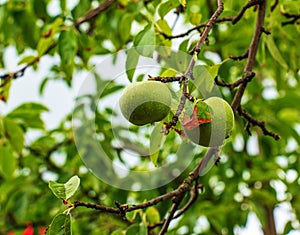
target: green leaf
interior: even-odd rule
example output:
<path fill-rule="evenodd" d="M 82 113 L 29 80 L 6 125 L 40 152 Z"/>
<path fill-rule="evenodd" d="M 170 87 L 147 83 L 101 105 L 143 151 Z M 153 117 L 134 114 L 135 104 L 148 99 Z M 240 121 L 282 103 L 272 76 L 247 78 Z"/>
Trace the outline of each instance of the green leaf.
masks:
<path fill-rule="evenodd" d="M 44 92 L 46 85 L 49 80 L 49 78 L 45 77 L 47 78 L 44 78 L 39 87 L 39 95 L 42 95 Z"/>
<path fill-rule="evenodd" d="M 140 232 L 140 228 L 139 224 L 134 224 L 130 226 L 129 226 L 127 230 L 126 229 L 126 234 L 124 235 L 128 235 L 139 234 Z"/>
<path fill-rule="evenodd" d="M 293 230 L 292 221 L 288 221 L 285 226 L 284 229 L 283 235 L 284 234 L 289 234 L 290 231 Z"/>
<path fill-rule="evenodd" d="M 17 169 L 17 160 L 13 155 L 13 153 L 9 146 L 0 146 L 0 171 L 1 175 L 7 179 L 9 179 L 13 178 L 15 170 Z"/>
<path fill-rule="evenodd" d="M 52 136 L 46 135 L 47 136 L 43 136 L 35 140 L 30 146 L 30 148 L 40 153 L 47 152 L 56 144 L 56 140 Z"/>
<path fill-rule="evenodd" d="M 158 13 L 161 18 L 164 18 L 165 15 L 173 9 L 177 7 L 181 3 L 177 0 L 169 0 L 165 2 L 164 2 L 160 5 L 158 9 Z"/>
<path fill-rule="evenodd" d="M 11 115 L 10 117 L 14 114 L 20 113 L 24 111 L 25 110 L 29 110 L 36 113 L 40 113 L 45 111 L 49 111 L 49 109 L 45 106 L 42 104 L 33 102 L 30 102 L 22 104 L 16 108 L 12 111 L 11 111 L 9 115 Z"/>
<path fill-rule="evenodd" d="M 160 217 L 159 211 L 154 207 L 148 207 L 145 212 L 146 216 L 146 218 L 149 224 L 152 225 L 160 221 L 161 220 Z"/>
<path fill-rule="evenodd" d="M 133 47 L 128 50 L 126 60 L 126 73 L 128 78 L 131 83 L 134 75 L 135 71 L 135 70 L 139 60 L 139 55 L 134 47 Z"/>
<path fill-rule="evenodd" d="M 180 73 L 176 70 L 172 68 L 169 68 L 165 70 L 161 75 L 161 77 L 172 77 Z"/>
<path fill-rule="evenodd" d="M 40 57 L 44 55 L 52 45 L 54 42 L 53 38 L 51 37 L 45 37 L 47 38 L 42 37 L 39 41 L 37 47 L 38 56 Z"/>
<path fill-rule="evenodd" d="M 219 69 L 223 63 L 227 62 L 230 59 L 228 58 L 224 60 L 220 63 L 209 66 L 207 64 L 205 67 L 209 72 L 210 73 L 212 78 L 214 78 L 218 75 Z"/>
<path fill-rule="evenodd" d="M 187 52 L 188 48 L 189 39 L 185 39 L 187 40 L 182 41 L 180 45 L 179 46 L 179 51 Z"/>
<path fill-rule="evenodd" d="M 71 223 L 71 214 L 67 214 L 61 213 L 54 217 L 54 218 L 48 228 L 46 235 L 70 235 L 72 234 Z"/>
<path fill-rule="evenodd" d="M 111 235 L 123 235 L 123 234 L 122 230 L 118 229 L 119 230 L 115 230 L 112 234 L 111 232 Z"/>
<path fill-rule="evenodd" d="M 280 65 L 286 69 L 288 69 L 288 65 L 286 63 L 274 41 L 272 37 L 272 36 L 269 35 L 268 37 L 265 37 L 265 41 L 268 49 L 274 60 L 276 60 Z"/>
<path fill-rule="evenodd" d="M 20 154 L 22 151 L 24 147 L 24 133 L 23 131 L 17 123 L 11 119 L 7 117 L 6 117 L 4 118 L 3 119 L 3 125 L 4 127 L 5 135 L 10 144 L 15 151 Z"/>
<path fill-rule="evenodd" d="M 202 18 L 202 14 L 194 12 L 192 12 L 191 14 L 190 12 L 190 17 L 189 19 L 191 24 L 196 25 L 200 24 Z"/>
<path fill-rule="evenodd" d="M 29 102 L 30 103 L 25 103 L 19 106 L 9 113 L 7 116 L 8 117 L 12 119 L 15 119 L 23 125 L 29 128 L 44 129 L 44 123 L 41 118 L 41 113 L 49 110 L 48 109 L 48 108 L 41 104 L 37 103 Z"/>
<path fill-rule="evenodd" d="M 72 77 L 75 65 L 75 59 L 77 51 L 77 39 L 74 28 L 70 26 L 69 30 L 62 31 L 60 34 L 58 41 L 58 52 L 60 56 L 61 60 L 61 65 L 64 72 L 65 72 L 68 79 L 71 79 Z"/>
<path fill-rule="evenodd" d="M 197 90 L 201 93 L 203 97 L 207 97 L 208 94 L 212 94 L 211 93 L 214 87 L 214 80 L 213 78 L 207 69 L 202 65 L 198 65 L 194 67 L 193 75 L 194 73 L 194 79 L 193 84 Z"/>
<path fill-rule="evenodd" d="M 74 176 L 68 180 L 65 184 L 59 183 L 53 181 L 49 181 L 49 187 L 57 198 L 62 199 L 66 201 L 69 199 L 74 195 L 78 188 L 80 184 L 80 179 L 78 176 Z"/>
<path fill-rule="evenodd" d="M 132 22 L 134 18 L 134 14 L 130 13 L 126 13 L 121 17 L 119 22 L 118 27 L 119 34 L 121 38 L 124 42 L 128 42 L 127 41 L 130 37 Z"/>
<path fill-rule="evenodd" d="M 152 57 L 155 47 L 155 34 L 154 27 L 152 23 L 149 23 L 143 30 L 138 33 L 134 39 L 133 43 L 136 48 L 135 49 L 142 55 L 148 57 Z"/>
<path fill-rule="evenodd" d="M 67 5 L 66 0 L 60 0 L 60 7 L 63 13 L 64 12 L 66 11 L 66 7 Z"/>
<path fill-rule="evenodd" d="M 161 32 L 162 32 L 169 36 L 172 35 L 172 31 L 166 20 L 162 19 L 158 19 L 160 20 L 156 21 L 155 25 L 160 33 Z"/>
<path fill-rule="evenodd" d="M 157 166 L 160 149 L 165 139 L 165 137 L 164 133 L 161 132 L 163 127 L 162 123 L 158 122 L 159 123 L 155 123 L 155 126 L 151 134 L 150 141 L 150 159 L 155 166 Z"/>
<path fill-rule="evenodd" d="M 22 58 L 18 63 L 18 65 L 23 64 L 27 64 L 31 62 L 35 59 L 37 58 L 34 56 L 26 56 Z"/>
<path fill-rule="evenodd" d="M 147 232 L 147 228 L 146 224 L 145 224 L 141 222 L 139 226 L 140 226 L 139 231 L 139 235 L 147 235 L 148 233 Z"/>

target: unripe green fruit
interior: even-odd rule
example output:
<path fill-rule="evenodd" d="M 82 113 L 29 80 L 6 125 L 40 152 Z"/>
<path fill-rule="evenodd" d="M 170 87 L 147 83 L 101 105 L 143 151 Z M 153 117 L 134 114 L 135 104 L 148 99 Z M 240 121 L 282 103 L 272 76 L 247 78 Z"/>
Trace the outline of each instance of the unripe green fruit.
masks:
<path fill-rule="evenodd" d="M 155 122 L 160 121 L 165 118 L 170 110 L 171 103 L 172 97 L 169 89 L 167 85 L 163 83 L 156 81 L 143 81 L 134 83 L 125 88 L 120 98 L 119 103 L 121 111 L 125 118 L 132 123 L 139 126 Z"/>
<path fill-rule="evenodd" d="M 226 138 L 230 136 L 234 123 L 234 115 L 230 105 L 223 99 L 218 97 L 211 97 L 204 101 L 209 107 L 212 117 L 212 121 L 209 123 L 205 123 L 198 126 L 193 129 L 189 130 L 185 129 L 186 134 L 191 141 L 197 144 L 207 147 L 215 147 L 223 145 Z"/>

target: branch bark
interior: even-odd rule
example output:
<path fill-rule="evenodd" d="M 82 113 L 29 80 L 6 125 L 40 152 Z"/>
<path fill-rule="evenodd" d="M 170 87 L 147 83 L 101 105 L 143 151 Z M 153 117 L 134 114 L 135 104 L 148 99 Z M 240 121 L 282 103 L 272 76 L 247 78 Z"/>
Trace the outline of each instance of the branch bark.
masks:
<path fill-rule="evenodd" d="M 260 39 L 263 31 L 264 26 L 264 22 L 266 7 L 266 0 L 261 0 L 258 9 L 258 16 L 255 30 L 249 49 L 248 55 L 247 62 L 242 75 L 243 82 L 239 87 L 235 95 L 231 105 L 233 110 L 236 111 L 239 107 L 241 103 L 242 98 L 248 83 L 249 82 L 247 78 L 250 74 L 254 73 L 252 72 L 255 62 L 255 60 L 259 44 Z"/>
<path fill-rule="evenodd" d="M 77 29 L 79 28 L 80 24 L 91 20 L 97 16 L 102 12 L 104 11 L 110 6 L 114 3 L 114 0 L 107 0 L 98 7 L 87 12 L 84 16 L 77 19 L 74 25 Z"/>

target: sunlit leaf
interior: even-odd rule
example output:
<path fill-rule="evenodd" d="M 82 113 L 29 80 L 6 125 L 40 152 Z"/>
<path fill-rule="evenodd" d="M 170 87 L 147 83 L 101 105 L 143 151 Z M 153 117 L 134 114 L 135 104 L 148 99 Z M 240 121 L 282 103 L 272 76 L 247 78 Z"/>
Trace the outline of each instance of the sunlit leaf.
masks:
<path fill-rule="evenodd" d="M 160 217 L 159 211 L 154 207 L 148 207 L 145 212 L 147 220 L 147 221 L 149 224 L 153 224 L 159 222 L 161 220 Z"/>
<path fill-rule="evenodd" d="M 41 118 L 41 114 L 44 112 L 49 111 L 47 107 L 41 104 L 37 103 L 29 102 L 31 103 L 26 103 L 22 104 L 9 113 L 7 116 L 8 117 L 16 120 L 23 125 L 24 125 L 29 128 L 45 129 L 44 128 L 44 123 L 42 119 Z"/>
<path fill-rule="evenodd" d="M 177 7 L 180 3 L 178 0 L 169 0 L 165 2 L 164 2 L 160 5 L 158 9 L 158 13 L 161 18 L 164 18 L 165 15 L 173 9 Z"/>
<path fill-rule="evenodd" d="M 66 201 L 72 197 L 74 195 L 78 188 L 80 183 L 80 180 L 78 176 L 73 176 L 73 177 L 69 179 L 66 183 L 58 183 L 53 181 L 49 181 L 49 187 L 57 198 L 62 199 L 65 201 Z"/>
<path fill-rule="evenodd" d="M 203 16 L 199 13 L 192 12 L 190 15 L 190 19 L 189 19 L 191 24 L 196 25 L 200 24 L 202 17 Z"/>
<path fill-rule="evenodd" d="M 36 57 L 34 56 L 26 56 L 22 58 L 18 63 L 19 65 L 22 64 L 27 64 L 33 61 Z"/>
<path fill-rule="evenodd" d="M 172 77 L 178 74 L 179 72 L 176 70 L 172 68 L 169 68 L 165 70 L 161 75 L 161 77 Z"/>
<path fill-rule="evenodd" d="M 166 34 L 167 35 L 172 35 L 172 31 L 166 20 L 162 19 L 158 19 L 160 20 L 156 21 L 155 26 L 158 28 L 159 32 L 162 32 Z"/>
<path fill-rule="evenodd" d="M 139 60 L 139 55 L 134 47 L 133 47 L 129 49 L 126 58 L 126 73 L 128 78 L 131 83 Z"/>

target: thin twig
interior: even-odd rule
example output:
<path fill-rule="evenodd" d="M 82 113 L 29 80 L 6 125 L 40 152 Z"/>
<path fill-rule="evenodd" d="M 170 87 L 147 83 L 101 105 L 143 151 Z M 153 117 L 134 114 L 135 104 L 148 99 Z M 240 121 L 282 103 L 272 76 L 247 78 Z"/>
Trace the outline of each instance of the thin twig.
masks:
<path fill-rule="evenodd" d="M 189 201 L 184 205 L 185 206 L 181 208 L 180 211 L 179 211 L 175 214 L 173 218 L 175 219 L 178 218 L 187 211 L 190 207 L 197 199 L 199 194 L 199 190 L 202 186 L 201 184 L 200 188 L 196 179 L 195 182 L 194 186 L 190 191 L 190 196 Z"/>
<path fill-rule="evenodd" d="M 290 24 L 294 24 L 299 18 L 300 20 L 300 15 L 298 14 L 283 13 L 281 14 L 287 18 L 290 18 L 291 20 L 284 22 L 281 23 L 282 27 L 283 26 Z"/>
<path fill-rule="evenodd" d="M 247 58 L 249 53 L 249 48 L 245 53 L 239 56 L 229 56 L 230 59 L 240 61 L 238 60 L 246 59 Z"/>
<path fill-rule="evenodd" d="M 198 41 L 192 51 L 192 57 L 188 66 L 188 67 L 183 76 L 184 79 L 183 82 L 182 94 L 179 105 L 174 116 L 173 116 L 171 121 L 165 124 L 164 134 L 168 134 L 171 128 L 176 125 L 180 115 L 182 112 L 184 108 L 185 103 L 187 99 L 187 88 L 189 79 L 192 78 L 193 69 L 195 65 L 196 59 L 200 52 L 201 48 L 205 41 L 208 35 L 219 16 L 223 11 L 224 9 L 223 2 L 222 0 L 218 0 L 218 7 L 217 9 L 206 24 L 204 29 Z"/>
<path fill-rule="evenodd" d="M 224 80 L 220 81 L 219 81 L 217 76 L 216 75 L 215 82 L 218 86 L 228 87 L 231 91 L 232 90 L 240 85 L 246 81 L 247 82 L 249 82 L 254 78 L 255 74 L 253 71 L 252 73 L 250 73 L 244 78 L 242 78 L 233 83 L 226 83 Z"/>
<path fill-rule="evenodd" d="M 0 86 L 0 88 L 5 86 L 10 80 L 19 78 L 23 76 L 24 76 L 25 71 L 30 67 L 36 63 L 40 60 L 40 57 L 35 57 L 28 63 L 23 67 L 15 72 L 11 73 L 8 73 L 0 76 L 0 80 L 3 79 L 4 79 L 4 81 Z M 48 47 L 44 54 L 46 54 L 50 52 L 57 44 L 58 43 L 54 42 Z"/>
<path fill-rule="evenodd" d="M 75 201 L 74 204 L 74 208 L 78 207 L 82 207 L 91 208 L 97 210 L 104 211 L 102 212 L 107 212 L 113 214 L 120 214 L 120 210 L 116 208 L 109 207 L 102 205 L 92 203 L 77 201 Z"/>
<path fill-rule="evenodd" d="M 168 77 L 164 77 L 158 76 L 154 77 L 150 75 L 148 75 L 148 80 L 153 81 L 159 81 L 165 83 L 179 81 L 177 82 L 182 82 L 184 80 L 184 76 L 178 76 Z"/>
<path fill-rule="evenodd" d="M 232 24 L 236 24 L 242 17 L 246 11 L 248 9 L 253 6 L 257 5 L 260 1 L 261 0 L 251 0 L 253 1 L 249 1 L 246 5 L 244 5 L 240 11 L 236 16 L 224 17 L 216 19 L 214 23 L 231 22 Z M 200 32 L 200 34 L 203 33 L 199 30 L 202 28 L 206 27 L 207 25 L 206 23 L 202 23 L 200 24 L 195 26 L 183 33 L 176 35 L 167 35 L 167 34 L 163 32 L 159 32 L 167 39 L 174 39 L 183 37 L 187 36 L 192 32 L 196 30 Z"/>
<path fill-rule="evenodd" d="M 83 23 L 91 20 L 97 16 L 102 12 L 104 11 L 110 6 L 114 3 L 114 0 L 108 0 L 106 1 L 96 8 L 91 10 L 84 15 L 84 16 L 77 19 L 74 25 L 78 30 L 79 26 L 79 25 Z"/>
<path fill-rule="evenodd" d="M 271 7 L 271 12 L 273 12 L 278 4 L 279 0 L 275 0 L 273 5 Z"/>
<path fill-rule="evenodd" d="M 180 195 L 173 200 L 173 203 L 171 208 L 169 214 L 164 222 L 164 223 L 161 230 L 160 231 L 158 235 L 162 235 L 166 233 L 168 230 L 170 224 L 180 204 L 184 197 L 184 194 L 182 194 Z"/>
<path fill-rule="evenodd" d="M 243 6 L 241 10 L 232 20 L 232 24 L 236 24 L 242 17 L 246 11 L 247 9 L 260 3 L 263 0 L 250 0 L 247 4 Z"/>
<path fill-rule="evenodd" d="M 239 107 L 238 111 L 239 115 L 245 117 L 248 122 L 246 128 L 247 132 L 251 135 L 250 127 L 253 126 L 258 126 L 262 130 L 264 135 L 270 136 L 274 138 L 275 140 L 279 140 L 280 138 L 280 136 L 278 134 L 268 130 L 265 125 L 265 122 L 261 121 L 260 121 L 256 119 L 252 116 L 244 109 L 240 107 Z"/>

